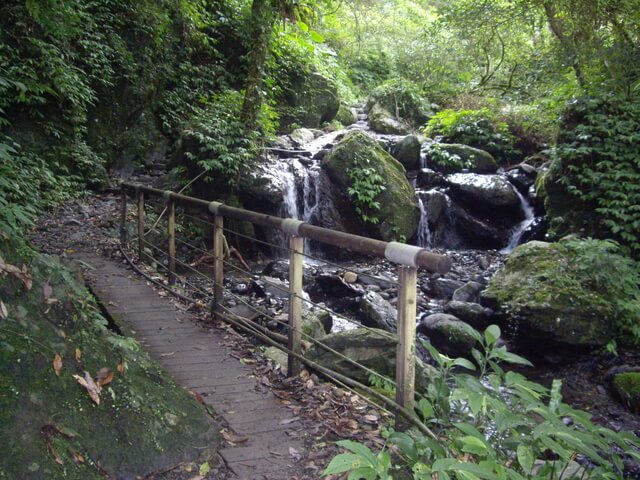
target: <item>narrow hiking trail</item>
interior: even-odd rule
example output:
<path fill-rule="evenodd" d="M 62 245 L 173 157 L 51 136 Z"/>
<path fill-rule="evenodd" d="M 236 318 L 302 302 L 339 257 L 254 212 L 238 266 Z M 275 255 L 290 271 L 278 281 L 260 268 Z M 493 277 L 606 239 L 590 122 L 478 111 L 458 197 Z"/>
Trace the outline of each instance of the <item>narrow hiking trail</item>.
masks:
<path fill-rule="evenodd" d="M 105 194 L 72 201 L 44 216 L 29 239 L 43 251 L 79 262 L 89 286 L 120 333 L 134 337 L 176 383 L 193 393 L 222 426 L 221 434 L 224 444 L 219 452 L 223 462 L 205 478 L 278 479 L 319 479 L 322 470 L 338 450 L 332 441 L 347 438 L 381 446 L 378 423 L 370 418 L 383 419 L 383 415 L 375 411 L 358 396 L 321 382 L 306 371 L 299 377 L 287 379 L 275 364 L 267 360 L 250 341 L 224 324 L 212 324 L 208 311 L 182 304 L 132 270 L 120 256 L 116 239 L 118 224 L 118 196 Z M 161 478 L 192 479 L 195 472 L 182 472 L 177 465 L 173 475 Z"/>

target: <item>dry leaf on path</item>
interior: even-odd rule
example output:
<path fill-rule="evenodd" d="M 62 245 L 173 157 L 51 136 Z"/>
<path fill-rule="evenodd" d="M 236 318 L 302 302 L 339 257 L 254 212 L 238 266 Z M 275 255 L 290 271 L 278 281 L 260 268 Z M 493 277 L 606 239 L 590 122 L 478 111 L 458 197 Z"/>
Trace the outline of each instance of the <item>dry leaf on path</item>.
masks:
<path fill-rule="evenodd" d="M 222 429 L 221 434 L 226 441 L 237 444 L 238 443 L 242 443 L 247 441 L 249 437 L 243 436 L 241 436 L 227 430 L 223 430 Z"/>
<path fill-rule="evenodd" d="M 99 370 L 96 375 L 96 383 L 101 387 L 106 385 L 112 382 L 114 377 L 114 371 L 106 367 Z"/>
<path fill-rule="evenodd" d="M 80 361 L 81 360 L 81 356 L 82 354 L 80 349 L 78 348 L 76 348 L 75 351 L 75 357 L 76 361 Z"/>
<path fill-rule="evenodd" d="M 124 376 L 126 369 L 126 363 L 123 359 L 123 361 L 117 365 L 117 370 L 120 374 Z"/>
<path fill-rule="evenodd" d="M 49 283 L 45 283 L 43 286 L 43 295 L 45 300 L 49 299 L 53 293 L 53 290 L 50 284 Z"/>
<path fill-rule="evenodd" d="M 0 303 L 0 319 L 6 319 L 8 316 L 8 311 L 6 306 L 1 300 Z"/>
<path fill-rule="evenodd" d="M 32 277 L 28 272 L 26 265 L 23 265 L 22 270 L 15 266 L 5 263 L 1 256 L 0 258 L 0 273 L 3 272 L 10 274 L 17 278 L 23 282 L 27 290 L 31 289 L 33 285 Z"/>
<path fill-rule="evenodd" d="M 101 390 L 100 386 L 96 384 L 90 374 L 86 371 L 84 371 L 84 377 L 77 375 L 73 375 L 73 378 L 75 378 L 79 384 L 83 386 L 87 391 L 91 399 L 96 405 L 100 405 L 100 394 Z"/>
<path fill-rule="evenodd" d="M 174 351 L 172 352 L 164 353 L 159 356 L 163 357 L 167 357 L 175 355 L 176 352 Z"/>
<path fill-rule="evenodd" d="M 62 365 L 62 359 L 60 355 L 55 353 L 54 357 L 53 362 L 54 373 L 55 371 L 56 376 L 60 376 Z"/>

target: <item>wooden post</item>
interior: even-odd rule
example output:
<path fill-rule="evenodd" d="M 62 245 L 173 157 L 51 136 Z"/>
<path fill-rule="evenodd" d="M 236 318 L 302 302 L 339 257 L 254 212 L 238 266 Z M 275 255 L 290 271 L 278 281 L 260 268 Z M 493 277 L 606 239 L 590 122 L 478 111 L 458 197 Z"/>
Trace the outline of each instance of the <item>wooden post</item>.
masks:
<path fill-rule="evenodd" d="M 138 190 L 137 194 L 138 224 L 137 222 L 138 234 L 138 257 L 140 262 L 143 262 L 144 254 L 144 235 L 145 222 L 144 199 L 144 193 L 140 190 Z"/>
<path fill-rule="evenodd" d="M 168 276 L 169 285 L 174 285 L 176 280 L 175 275 L 175 257 L 176 253 L 175 240 L 175 200 L 169 199 L 167 204 L 168 216 L 168 264 L 169 278 Z"/>
<path fill-rule="evenodd" d="M 396 359 L 396 402 L 408 410 L 413 412 L 415 397 L 416 323 L 417 269 L 412 267 L 400 266 L 398 276 L 400 285 L 399 289 L 397 330 L 398 340 Z M 396 423 L 396 429 L 403 429 L 402 419 L 398 416 Z"/>
<path fill-rule="evenodd" d="M 121 189 L 120 216 L 121 214 L 120 223 L 120 241 L 122 246 L 124 247 L 127 241 L 127 230 L 126 226 L 127 206 L 127 197 L 126 190 L 124 186 L 122 186 Z"/>
<path fill-rule="evenodd" d="M 298 355 L 302 354 L 301 346 L 302 334 L 302 287 L 303 263 L 304 237 L 292 236 L 290 239 L 290 262 L 289 281 L 290 285 L 289 300 L 289 323 L 288 348 Z M 301 369 L 301 362 L 292 355 L 288 355 L 288 377 L 297 376 Z"/>
<path fill-rule="evenodd" d="M 214 262 L 214 299 L 212 307 L 212 316 L 217 319 L 221 319 L 223 296 L 224 268 L 224 221 L 222 215 L 215 215 L 214 218 L 213 244 Z"/>

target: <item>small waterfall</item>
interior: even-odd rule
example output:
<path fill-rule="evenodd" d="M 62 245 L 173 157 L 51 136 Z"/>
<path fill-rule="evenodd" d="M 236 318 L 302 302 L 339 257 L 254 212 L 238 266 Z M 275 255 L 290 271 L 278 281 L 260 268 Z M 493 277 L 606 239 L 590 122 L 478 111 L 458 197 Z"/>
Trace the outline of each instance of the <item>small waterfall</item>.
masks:
<path fill-rule="evenodd" d="M 518 190 L 514 188 L 515 191 L 520 198 L 522 211 L 524 212 L 525 216 L 524 220 L 521 222 L 513 229 L 511 238 L 507 246 L 500 250 L 501 253 L 510 253 L 518 246 L 523 234 L 535 219 L 535 216 L 533 208 L 527 200 Z"/>
<path fill-rule="evenodd" d="M 305 173 L 303 183 L 303 214 L 301 219 L 305 222 L 309 222 L 319 203 L 320 199 L 320 193 L 317 187 L 317 183 L 320 173 L 320 167 L 317 165 L 312 165 Z"/>
<path fill-rule="evenodd" d="M 285 160 L 279 161 L 276 165 L 277 174 L 283 185 L 283 195 L 282 216 L 298 219 L 299 217 L 297 199 L 297 191 L 296 180 L 293 168 L 293 161 L 296 159 L 289 159 L 289 161 Z"/>
<path fill-rule="evenodd" d="M 417 243 L 419 247 L 425 248 L 429 248 L 432 246 L 432 242 L 431 233 L 429 229 L 428 220 L 428 212 L 421 197 L 418 195 L 418 203 L 420 210 L 421 215 L 418 230 L 418 236 Z"/>

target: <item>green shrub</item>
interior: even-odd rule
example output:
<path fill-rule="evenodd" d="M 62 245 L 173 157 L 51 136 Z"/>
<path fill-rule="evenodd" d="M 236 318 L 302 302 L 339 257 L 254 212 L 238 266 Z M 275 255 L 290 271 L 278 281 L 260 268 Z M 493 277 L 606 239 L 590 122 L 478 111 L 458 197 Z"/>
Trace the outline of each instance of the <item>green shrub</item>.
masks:
<path fill-rule="evenodd" d="M 324 472 L 324 476 L 350 472 L 349 478 L 383 479 L 400 478 L 454 480 L 502 479 L 517 480 L 529 479 L 544 480 L 563 478 L 622 479 L 624 468 L 623 458 L 627 455 L 637 461 L 640 457 L 636 449 L 640 446 L 640 439 L 628 432 L 618 433 L 593 423 L 588 413 L 574 409 L 562 402 L 561 380 L 554 380 L 550 389 L 528 380 L 519 373 L 503 371 L 501 363 L 530 364 L 526 360 L 497 346 L 501 331 L 494 324 L 485 330 L 484 335 L 476 334 L 482 350 L 473 350 L 474 363 L 463 358 L 451 359 L 439 353 L 431 345 L 426 345 L 438 367 L 425 395 L 418 402 L 417 409 L 426 427 L 423 432 L 386 432 L 388 442 L 377 455 L 364 445 L 350 441 L 342 441 L 337 444 L 350 452 L 335 456 Z M 584 460 L 577 464 L 576 457 Z"/>
<path fill-rule="evenodd" d="M 368 157 L 357 153 L 355 157 L 354 167 L 347 169 L 346 173 L 352 183 L 348 190 L 348 195 L 353 198 L 356 211 L 364 221 L 373 224 L 379 223 L 380 219 L 378 215 L 380 208 L 380 203 L 375 200 L 379 193 L 385 190 L 385 183 L 384 179 L 371 164 Z"/>
<path fill-rule="evenodd" d="M 508 126 L 505 122 L 498 120 L 497 115 L 486 107 L 478 110 L 454 110 L 448 109 L 439 112 L 430 119 L 423 132 L 429 137 L 442 136 L 445 143 L 460 143 L 490 152 L 500 163 L 513 163 L 522 155 L 515 147 L 515 139 L 509 130 Z"/>
<path fill-rule="evenodd" d="M 373 90 L 371 93 L 369 103 L 374 102 L 379 104 L 385 109 L 396 116 L 404 119 L 417 126 L 423 125 L 433 113 L 433 107 L 416 84 L 403 79 L 396 78 L 388 81 Z"/>
<path fill-rule="evenodd" d="M 357 54 L 346 59 L 346 67 L 349 77 L 355 85 L 359 87 L 364 92 L 368 92 L 388 79 L 392 71 L 390 60 L 385 52 L 380 49 L 369 49 L 361 51 Z"/>
<path fill-rule="evenodd" d="M 456 172 L 473 167 L 474 163 L 471 158 L 464 159 L 459 155 L 448 151 L 442 148 L 440 144 L 431 144 L 428 149 L 429 162 L 435 164 L 440 170 L 449 171 L 454 171 Z"/>
<path fill-rule="evenodd" d="M 552 152 L 552 163 L 544 182 L 547 198 L 545 203 L 551 222 L 551 232 L 560 236 L 570 232 L 601 238 L 614 238 L 629 249 L 636 257 L 640 256 L 640 148 L 640 100 L 615 97 L 595 98 L 584 98 L 570 104 L 564 114 L 556 148 Z"/>
<path fill-rule="evenodd" d="M 204 108 L 200 108 L 183 131 L 183 146 L 186 159 L 209 172 L 209 181 L 214 177 L 223 177 L 230 183 L 235 182 L 243 167 L 257 155 L 258 139 L 263 135 L 273 135 L 277 124 L 277 117 L 268 105 L 263 105 L 258 121 L 262 131 L 248 131 L 240 118 L 240 114 L 243 98 L 242 92 L 228 90 L 219 94 L 212 95 Z"/>

